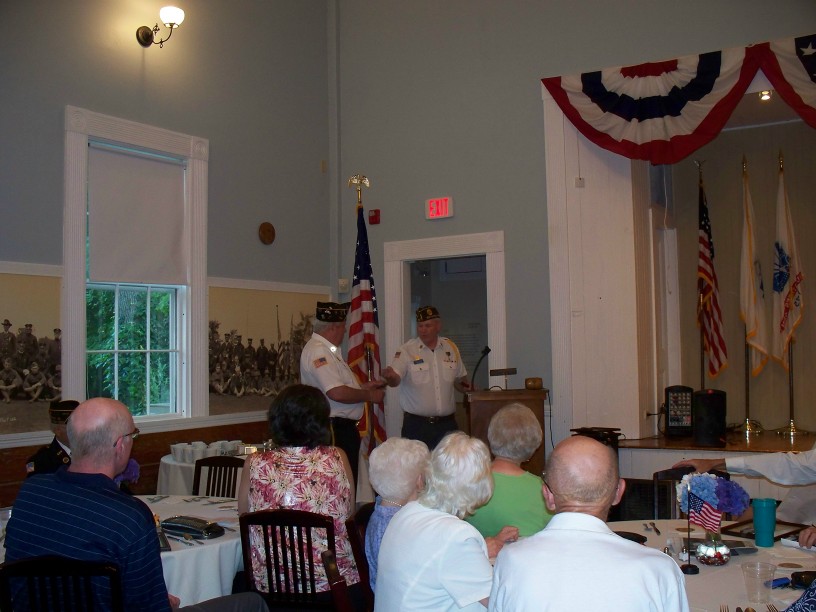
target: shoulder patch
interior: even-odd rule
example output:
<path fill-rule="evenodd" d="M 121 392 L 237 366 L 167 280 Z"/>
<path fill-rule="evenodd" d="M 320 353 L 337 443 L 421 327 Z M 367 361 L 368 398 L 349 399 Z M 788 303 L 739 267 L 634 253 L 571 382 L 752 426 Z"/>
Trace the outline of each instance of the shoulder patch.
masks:
<path fill-rule="evenodd" d="M 313 365 L 315 368 L 319 368 L 325 365 L 327 365 L 328 361 L 325 357 L 321 357 L 313 361 Z"/>

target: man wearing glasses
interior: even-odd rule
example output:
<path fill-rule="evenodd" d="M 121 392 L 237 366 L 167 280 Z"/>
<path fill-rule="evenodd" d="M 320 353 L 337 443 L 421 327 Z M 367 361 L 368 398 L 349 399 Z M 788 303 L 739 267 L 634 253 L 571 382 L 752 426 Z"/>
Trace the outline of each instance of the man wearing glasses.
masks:
<path fill-rule="evenodd" d="M 44 555 L 58 555 L 81 560 L 103 560 L 115 563 L 121 568 L 124 599 L 128 610 L 168 611 L 179 606 L 178 598 L 168 594 L 164 580 L 157 534 L 152 513 L 142 501 L 120 491 L 113 479 L 127 467 L 134 441 L 139 432 L 127 407 L 118 401 L 106 398 L 94 398 L 80 404 L 67 421 L 67 431 L 72 453 L 71 463 L 50 474 L 35 474 L 25 481 L 16 500 L 6 534 L 6 561 Z M 260 611 L 267 610 L 265 603 L 257 594 L 246 594 L 215 599 L 187 609 L 221 611 L 241 610 Z M 108 609 L 109 594 L 99 587 L 96 594 L 100 602 L 99 609 Z M 14 596 L 19 609 L 25 609 L 25 589 L 20 589 Z"/>

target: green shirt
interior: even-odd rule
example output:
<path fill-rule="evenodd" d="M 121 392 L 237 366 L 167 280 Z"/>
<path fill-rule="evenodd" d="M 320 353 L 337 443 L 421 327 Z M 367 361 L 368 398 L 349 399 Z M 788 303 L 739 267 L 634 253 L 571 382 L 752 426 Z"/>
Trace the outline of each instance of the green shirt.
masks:
<path fill-rule="evenodd" d="M 521 475 L 513 476 L 494 472 L 494 490 L 493 495 L 486 505 L 478 509 L 475 514 L 465 519 L 470 523 L 485 537 L 496 535 L 502 527 L 509 525 L 518 527 L 520 536 L 524 537 L 532 535 L 543 529 L 553 515 L 547 509 L 543 498 L 541 478 L 527 472 Z"/>

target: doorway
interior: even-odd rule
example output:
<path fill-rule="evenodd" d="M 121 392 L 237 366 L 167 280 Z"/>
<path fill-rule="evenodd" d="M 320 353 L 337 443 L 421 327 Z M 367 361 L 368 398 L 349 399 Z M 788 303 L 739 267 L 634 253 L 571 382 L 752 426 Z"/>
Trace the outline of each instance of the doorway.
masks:
<path fill-rule="evenodd" d="M 484 290 L 486 310 L 486 343 L 492 350 L 480 367 L 486 371 L 492 368 L 505 368 L 507 360 L 504 240 L 504 231 L 389 242 L 384 243 L 384 281 L 385 293 L 382 297 L 386 306 L 384 353 L 386 363 L 401 344 L 415 332 L 412 302 L 412 265 L 447 259 L 468 258 L 475 256 L 484 258 Z M 389 436 L 400 435 L 402 416 L 399 406 L 398 388 L 394 389 L 389 388 L 386 405 L 386 428 Z M 487 377 L 484 388 L 503 384 L 503 377 Z M 444 334 L 449 335 L 450 329 L 445 322 Z M 484 344 L 475 348 L 480 352 Z"/>

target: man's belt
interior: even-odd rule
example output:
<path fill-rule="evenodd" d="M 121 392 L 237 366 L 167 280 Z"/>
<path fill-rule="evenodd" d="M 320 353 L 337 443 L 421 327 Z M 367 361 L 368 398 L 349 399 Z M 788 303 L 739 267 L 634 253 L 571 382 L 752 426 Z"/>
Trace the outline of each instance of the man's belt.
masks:
<path fill-rule="evenodd" d="M 433 424 L 444 421 L 449 420 L 455 420 L 455 415 L 451 414 L 442 416 L 428 416 L 418 415 L 411 413 L 406 412 L 405 416 L 422 421 L 429 424 Z"/>

